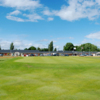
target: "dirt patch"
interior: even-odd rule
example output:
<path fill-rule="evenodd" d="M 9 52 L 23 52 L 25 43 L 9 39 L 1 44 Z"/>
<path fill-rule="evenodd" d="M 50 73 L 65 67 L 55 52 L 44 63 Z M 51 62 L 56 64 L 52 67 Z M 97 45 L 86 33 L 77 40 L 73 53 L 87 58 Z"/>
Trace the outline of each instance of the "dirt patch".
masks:
<path fill-rule="evenodd" d="M 1 58 L 16 58 L 14 57 L 6 57 L 2 56 L 4 57 L 0 57 Z"/>

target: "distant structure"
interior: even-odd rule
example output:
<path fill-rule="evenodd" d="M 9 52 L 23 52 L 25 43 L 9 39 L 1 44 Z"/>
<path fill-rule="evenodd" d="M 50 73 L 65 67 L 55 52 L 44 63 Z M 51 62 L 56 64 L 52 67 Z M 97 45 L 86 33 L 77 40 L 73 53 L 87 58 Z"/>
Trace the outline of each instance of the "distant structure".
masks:
<path fill-rule="evenodd" d="M 79 51 L 81 52 L 77 51 L 46 51 L 32 50 L 0 50 L 0 55 L 5 56 L 69 56 L 67 55 L 72 56 L 76 56 L 80 55 L 87 56 L 89 55 L 90 57 L 90 55 L 95 56 L 100 56 L 100 52 L 83 52 Z"/>

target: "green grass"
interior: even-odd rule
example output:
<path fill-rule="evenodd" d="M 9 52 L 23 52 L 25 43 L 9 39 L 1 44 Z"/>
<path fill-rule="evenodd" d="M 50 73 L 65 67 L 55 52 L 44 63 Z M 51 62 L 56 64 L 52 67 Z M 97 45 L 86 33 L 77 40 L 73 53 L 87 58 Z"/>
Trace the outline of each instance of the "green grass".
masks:
<path fill-rule="evenodd" d="M 0 100 L 100 100 L 100 57 L 25 57 L 21 58 L 14 58 L 8 59 L 4 58 L 0 58 Z"/>

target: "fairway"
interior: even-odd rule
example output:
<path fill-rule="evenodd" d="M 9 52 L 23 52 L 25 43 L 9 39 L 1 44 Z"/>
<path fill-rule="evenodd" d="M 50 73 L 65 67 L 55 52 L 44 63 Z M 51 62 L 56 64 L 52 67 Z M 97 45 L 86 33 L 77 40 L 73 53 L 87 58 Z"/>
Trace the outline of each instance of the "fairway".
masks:
<path fill-rule="evenodd" d="M 0 60 L 0 100 L 100 100 L 100 57 L 62 57 L 58 56 L 60 57 L 27 57 L 9 58 L 5 58 L 1 57 Z"/>

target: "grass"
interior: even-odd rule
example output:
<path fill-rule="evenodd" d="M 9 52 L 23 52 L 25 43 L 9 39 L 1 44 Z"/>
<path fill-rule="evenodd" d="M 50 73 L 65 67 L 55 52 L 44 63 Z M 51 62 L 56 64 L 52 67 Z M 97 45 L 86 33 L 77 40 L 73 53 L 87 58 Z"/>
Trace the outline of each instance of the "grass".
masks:
<path fill-rule="evenodd" d="M 4 58 L 0 58 L 0 100 L 95 100 L 100 100 L 100 57 L 24 57 L 22 58 L 8 58 L 10 59 Z"/>

